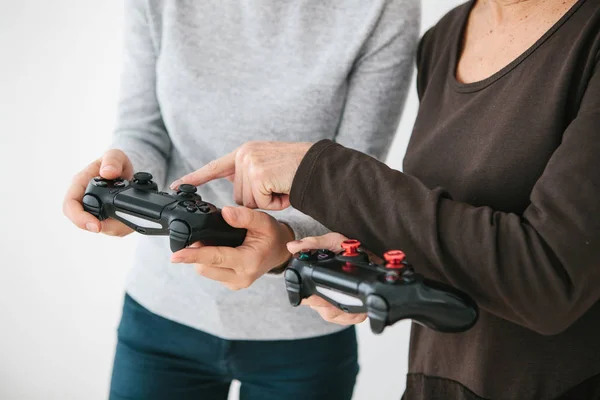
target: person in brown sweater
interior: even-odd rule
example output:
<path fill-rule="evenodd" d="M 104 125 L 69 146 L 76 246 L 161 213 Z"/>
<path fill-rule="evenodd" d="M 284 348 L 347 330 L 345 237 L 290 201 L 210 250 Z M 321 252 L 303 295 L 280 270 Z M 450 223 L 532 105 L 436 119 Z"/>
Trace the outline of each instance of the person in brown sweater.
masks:
<path fill-rule="evenodd" d="M 399 246 L 422 275 L 454 285 L 474 297 L 480 308 L 480 321 L 469 331 L 457 334 L 444 334 L 413 324 L 405 399 L 600 399 L 600 2 L 596 0 L 529 0 L 525 1 L 473 0 L 451 11 L 421 39 L 417 60 L 420 108 L 404 161 L 404 172 L 395 171 L 375 159 L 327 140 L 314 143 L 250 143 L 183 178 L 182 182 L 198 185 L 216 178 L 229 177 L 248 208 L 280 209 L 291 205 L 319 221 L 332 230 L 357 239 L 376 254 Z M 214 270 L 233 266 L 226 249 L 210 248 L 199 262 Z M 330 321 L 353 324 L 365 316 L 348 316 L 311 298 L 310 302 Z M 291 250 L 309 245 L 336 248 L 342 236 L 328 235 L 289 244 Z"/>

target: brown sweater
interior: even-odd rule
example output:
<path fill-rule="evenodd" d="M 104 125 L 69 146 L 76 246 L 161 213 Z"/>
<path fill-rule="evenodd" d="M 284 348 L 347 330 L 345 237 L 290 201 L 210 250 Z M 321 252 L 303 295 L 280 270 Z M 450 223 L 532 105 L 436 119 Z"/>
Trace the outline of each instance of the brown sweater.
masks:
<path fill-rule="evenodd" d="M 473 84 L 460 84 L 454 76 L 463 31 L 472 3 L 466 4 L 450 12 L 422 38 L 418 59 L 418 89 L 421 105 L 404 163 L 405 173 L 398 172 L 370 157 L 325 140 L 314 145 L 304 159 L 293 182 L 291 204 L 334 230 L 359 240 L 378 255 L 391 248 L 402 247 L 418 271 L 428 277 L 453 284 L 470 294 L 480 306 L 481 316 L 476 326 L 466 333 L 444 334 L 413 324 L 405 399 L 600 399 L 600 189 L 600 0 L 580 0 L 562 19 L 522 56 L 489 78 Z"/>

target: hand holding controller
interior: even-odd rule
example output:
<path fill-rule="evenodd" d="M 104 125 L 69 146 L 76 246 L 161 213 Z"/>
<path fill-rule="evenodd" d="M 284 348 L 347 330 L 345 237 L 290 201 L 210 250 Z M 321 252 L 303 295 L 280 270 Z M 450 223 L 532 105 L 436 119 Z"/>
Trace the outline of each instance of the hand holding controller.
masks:
<path fill-rule="evenodd" d="M 197 241 L 201 241 L 207 245 L 236 247 L 243 243 L 247 230 L 232 227 L 225 222 L 218 208 L 206 202 L 196 193 L 197 187 L 190 185 L 181 185 L 176 194 L 159 192 L 157 186 L 152 180 L 152 175 L 146 172 L 137 172 L 131 182 L 121 178 L 108 180 L 98 177 L 91 179 L 83 197 L 83 209 L 101 220 L 112 218 L 120 221 L 140 233 L 148 235 L 168 235 L 170 239 L 170 247 L 174 253 Z"/>
<path fill-rule="evenodd" d="M 345 251 L 336 254 L 328 250 L 304 250 L 296 254 L 285 272 L 285 281 L 290 303 L 294 306 L 299 305 L 302 299 L 317 295 L 343 311 L 350 313 L 367 313 L 373 333 L 381 333 L 385 327 L 403 319 L 412 319 L 416 322 L 440 332 L 459 332 L 467 330 L 476 323 L 478 316 L 478 308 L 474 301 L 464 293 L 450 286 L 424 278 L 419 274 L 406 262 L 404 253 L 398 250 L 387 251 L 384 256 L 387 265 L 378 265 L 370 262 L 367 254 L 359 250 L 360 244 L 357 240 L 347 240 L 342 245 Z"/>

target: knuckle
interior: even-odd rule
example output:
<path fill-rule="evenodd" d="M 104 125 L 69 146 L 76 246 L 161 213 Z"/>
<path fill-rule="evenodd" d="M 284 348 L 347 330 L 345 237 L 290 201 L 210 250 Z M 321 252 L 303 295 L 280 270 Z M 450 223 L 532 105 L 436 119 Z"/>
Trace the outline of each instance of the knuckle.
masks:
<path fill-rule="evenodd" d="M 263 168 L 259 166 L 253 164 L 248 173 L 249 178 L 254 181 L 255 180 L 259 180 L 263 177 L 264 173 Z"/>
<path fill-rule="evenodd" d="M 240 147 L 238 151 L 241 156 L 244 157 L 252 151 L 252 142 L 246 142 Z"/>
<path fill-rule="evenodd" d="M 211 261 L 210 259 L 212 265 L 219 265 L 223 264 L 223 257 L 220 251 L 216 251 L 211 257 Z"/>
<path fill-rule="evenodd" d="M 247 148 L 251 150 L 258 148 L 260 142 L 258 141 L 250 141 L 246 143 Z"/>

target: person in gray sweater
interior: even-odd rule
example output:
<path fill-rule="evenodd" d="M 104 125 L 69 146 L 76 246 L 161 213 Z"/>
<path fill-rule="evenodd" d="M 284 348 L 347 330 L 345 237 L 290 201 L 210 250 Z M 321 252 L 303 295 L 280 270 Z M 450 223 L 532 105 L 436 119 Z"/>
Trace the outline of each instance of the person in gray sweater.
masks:
<path fill-rule="evenodd" d="M 82 209 L 81 200 L 88 180 L 97 175 L 111 179 L 141 170 L 151 172 L 160 188 L 250 140 L 304 141 L 313 142 L 327 138 L 383 160 L 394 136 L 410 82 L 420 21 L 420 3 L 416 0 L 279 1 L 269 0 L 242 2 L 231 0 L 205 1 L 127 0 L 125 8 L 125 48 L 117 124 L 111 149 L 76 176 L 65 198 L 64 212 L 79 228 L 123 237 L 131 230 L 113 219 L 100 222 Z M 232 252 L 244 263 L 243 273 L 222 270 L 216 275 L 202 265 L 178 264 L 165 237 L 140 236 L 132 269 L 128 277 L 111 384 L 110 399 L 226 399 L 232 379 L 241 381 L 241 399 L 350 399 L 358 370 L 355 330 L 325 322 L 310 307 L 291 308 L 281 276 L 271 272 L 288 262 L 287 241 L 326 233 L 328 229 L 294 209 L 269 214 L 244 208 L 233 208 L 223 214 L 229 224 L 248 229 L 247 239 L 241 247 L 222 250 Z M 219 206 L 241 204 L 246 194 L 234 190 L 235 184 L 222 180 L 203 185 L 199 190 L 203 198 Z M 192 251 L 203 253 L 200 245 Z"/>

